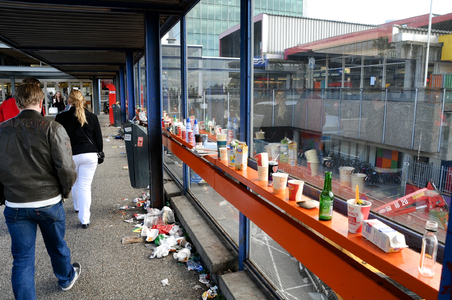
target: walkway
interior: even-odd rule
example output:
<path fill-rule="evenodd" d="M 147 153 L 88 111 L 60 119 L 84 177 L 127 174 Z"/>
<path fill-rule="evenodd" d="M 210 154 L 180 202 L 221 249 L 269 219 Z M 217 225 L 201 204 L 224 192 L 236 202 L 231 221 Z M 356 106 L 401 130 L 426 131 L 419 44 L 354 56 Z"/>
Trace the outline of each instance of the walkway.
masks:
<path fill-rule="evenodd" d="M 126 215 L 120 214 L 117 204 L 133 206 L 132 200 L 140 195 L 145 190 L 132 188 L 129 181 L 128 171 L 124 167 L 127 163 L 123 140 L 110 139 L 106 141 L 109 136 L 117 134 L 118 128 L 106 126 L 108 120 L 106 115 L 100 116 L 104 140 L 105 163 L 98 166 L 92 187 L 93 200 L 92 209 L 92 223 L 89 229 L 82 229 L 73 208 L 71 199 L 65 203 L 66 219 L 66 240 L 71 250 L 73 261 L 82 263 L 82 275 L 71 291 L 65 292 L 61 291 L 53 274 L 50 262 L 41 237 L 38 232 L 36 251 L 36 271 L 35 278 L 38 299 L 73 300 L 88 299 L 92 300 L 115 299 L 201 299 L 202 293 L 208 289 L 204 284 L 199 283 L 197 271 L 187 271 L 185 264 L 178 263 L 171 255 L 161 259 L 150 259 L 151 250 L 145 247 L 143 243 L 122 245 L 121 238 L 132 235 L 133 225 L 123 221 L 130 218 L 135 213 L 145 213 L 142 209 L 132 209 L 125 211 Z M 0 209 L 0 252 L 0 299 L 9 300 L 14 298 L 10 281 L 12 262 L 10 247 L 10 239 L 3 215 L 4 205 Z M 169 279 L 169 286 L 162 286 L 161 279 Z M 121 201 L 126 197 L 129 201 Z"/>

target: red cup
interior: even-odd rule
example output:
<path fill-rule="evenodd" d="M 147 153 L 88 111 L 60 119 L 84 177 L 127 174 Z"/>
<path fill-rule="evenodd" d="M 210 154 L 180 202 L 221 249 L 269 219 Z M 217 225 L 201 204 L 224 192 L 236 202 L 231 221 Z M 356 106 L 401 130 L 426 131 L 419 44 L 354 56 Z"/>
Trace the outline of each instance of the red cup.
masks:
<path fill-rule="evenodd" d="M 289 180 L 288 182 L 289 196 L 289 200 L 294 201 L 301 201 L 304 184 L 304 181 L 300 180 Z"/>
<path fill-rule="evenodd" d="M 363 200 L 364 205 L 357 205 L 355 199 L 351 199 L 347 201 L 348 220 L 349 226 L 348 231 L 352 233 L 362 233 L 363 221 L 368 219 L 371 207 L 371 202 Z"/>

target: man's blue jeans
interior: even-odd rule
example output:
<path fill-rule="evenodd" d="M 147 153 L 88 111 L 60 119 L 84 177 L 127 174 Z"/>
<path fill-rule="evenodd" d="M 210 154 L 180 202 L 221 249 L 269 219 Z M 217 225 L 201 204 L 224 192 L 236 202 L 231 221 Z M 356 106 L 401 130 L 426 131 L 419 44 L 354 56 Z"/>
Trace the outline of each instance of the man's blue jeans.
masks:
<path fill-rule="evenodd" d="M 57 204 L 39 208 L 14 208 L 6 207 L 4 211 L 5 220 L 11 237 L 11 249 L 14 260 L 12 271 L 12 284 L 13 290 L 16 300 L 31 300 L 36 299 L 35 282 L 34 278 L 35 270 L 35 249 L 37 226 L 39 226 L 51 261 L 54 273 L 58 279 L 58 284 L 62 287 L 68 286 L 74 278 L 75 273 L 71 263 L 71 258 L 70 251 L 64 240 L 65 232 L 65 214 L 62 201 Z"/>

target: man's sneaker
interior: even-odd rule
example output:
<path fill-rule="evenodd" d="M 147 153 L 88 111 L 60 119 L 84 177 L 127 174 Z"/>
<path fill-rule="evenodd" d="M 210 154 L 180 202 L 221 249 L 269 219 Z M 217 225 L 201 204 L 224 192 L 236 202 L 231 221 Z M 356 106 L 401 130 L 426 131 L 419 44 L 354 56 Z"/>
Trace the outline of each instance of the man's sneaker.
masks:
<path fill-rule="evenodd" d="M 67 291 L 71 289 L 79 277 L 81 273 L 81 265 L 77 262 L 73 264 L 73 269 L 74 267 L 75 274 L 74 278 L 68 286 L 63 288 L 64 287 L 61 287 L 63 291 Z"/>

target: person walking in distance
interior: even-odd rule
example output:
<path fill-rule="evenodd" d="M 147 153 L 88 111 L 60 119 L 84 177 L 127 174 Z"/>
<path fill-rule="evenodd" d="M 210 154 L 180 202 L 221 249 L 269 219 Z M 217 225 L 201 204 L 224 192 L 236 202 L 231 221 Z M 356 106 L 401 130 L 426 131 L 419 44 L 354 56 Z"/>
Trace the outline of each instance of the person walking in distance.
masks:
<path fill-rule="evenodd" d="M 0 123 L 16 116 L 21 112 L 17 106 L 16 101 L 13 97 L 9 97 L 0 106 Z M 28 77 L 24 79 L 23 80 L 21 84 L 35 84 L 40 87 L 40 81 L 33 77 Z M 44 108 L 42 108 L 41 113 L 44 117 Z"/>
<path fill-rule="evenodd" d="M 64 110 L 65 110 L 66 105 L 62 96 L 61 92 L 57 91 L 59 92 L 56 92 L 53 98 L 53 106 L 57 108 L 59 113 Z"/>
<path fill-rule="evenodd" d="M 35 272 L 35 250 L 37 227 L 39 226 L 55 275 L 62 290 L 66 291 L 72 288 L 82 272 L 79 262 L 71 264 L 71 253 L 64 239 L 65 233 L 65 214 L 63 202 L 69 195 L 76 178 L 75 165 L 72 156 L 70 140 L 63 126 L 56 122 L 48 120 L 40 114 L 45 96 L 37 84 L 20 84 L 15 95 L 17 106 L 21 111 L 18 115 L 0 124 L 0 179 L 0 204 L 5 204 L 4 215 L 8 230 L 11 237 L 11 251 L 14 258 L 11 278 L 14 295 L 17 300 L 36 300 L 36 293 L 34 276 Z"/>
<path fill-rule="evenodd" d="M 76 165 L 77 176 L 77 180 L 72 189 L 72 193 L 74 209 L 78 214 L 79 221 L 85 229 L 89 227 L 91 222 L 90 208 L 91 204 L 91 185 L 97 166 L 98 157 L 97 152 L 103 151 L 103 143 L 101 130 L 97 116 L 85 109 L 85 105 L 86 101 L 81 91 L 73 89 L 68 98 L 68 102 L 72 105 L 70 109 L 57 115 L 55 120 L 63 125 L 67 132 L 71 141 L 73 152 L 73 158 Z"/>

